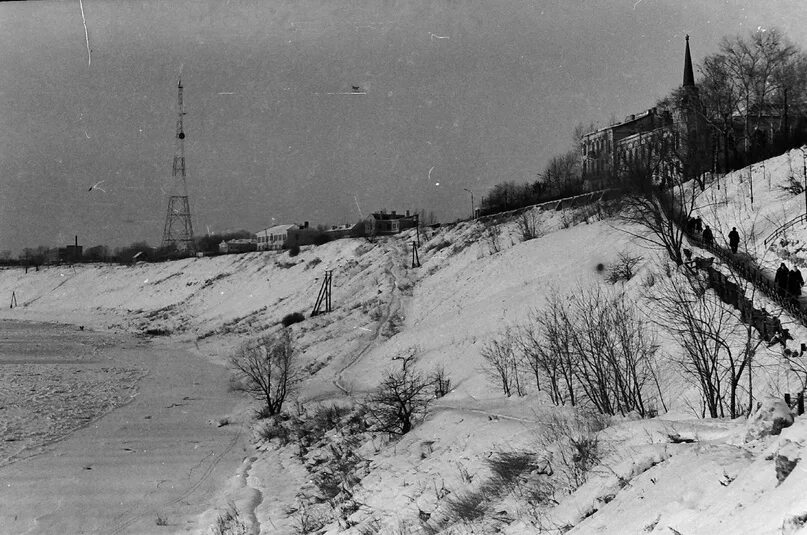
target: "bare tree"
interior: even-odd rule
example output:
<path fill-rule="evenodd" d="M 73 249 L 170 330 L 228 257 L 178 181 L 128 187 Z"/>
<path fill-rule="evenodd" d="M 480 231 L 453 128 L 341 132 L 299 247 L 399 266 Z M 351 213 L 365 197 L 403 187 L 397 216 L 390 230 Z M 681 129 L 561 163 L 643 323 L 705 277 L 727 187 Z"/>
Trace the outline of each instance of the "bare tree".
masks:
<path fill-rule="evenodd" d="M 401 361 L 401 370 L 389 371 L 376 390 L 367 397 L 364 403 L 369 417 L 374 421 L 375 430 L 396 435 L 403 435 L 409 432 L 418 421 L 423 418 L 433 397 L 434 382 L 425 376 L 414 368 L 415 350 L 411 349 L 407 353 L 396 358 Z"/>
<path fill-rule="evenodd" d="M 607 294 L 598 285 L 587 289 L 582 288 L 572 296 L 572 307 L 576 328 L 572 330 L 571 344 L 578 356 L 575 373 L 578 384 L 590 402 L 600 412 L 606 414 L 625 414 L 634 410 L 643 416 L 648 414 L 650 408 L 647 401 L 650 389 L 657 385 L 655 370 L 655 356 L 658 349 L 654 334 L 624 293 Z"/>
<path fill-rule="evenodd" d="M 656 285 L 655 301 L 658 312 L 658 321 L 680 344 L 683 353 L 675 359 L 685 377 L 698 386 L 703 404 L 703 416 L 707 410 L 710 417 L 739 416 L 742 412 L 738 397 L 742 388 L 741 382 L 749 370 L 752 356 L 759 344 L 754 344 L 750 325 L 744 326 L 714 291 L 710 290 L 706 282 L 694 274 L 677 274 Z"/>
<path fill-rule="evenodd" d="M 684 263 L 682 248 L 685 238 L 685 226 L 695 207 L 699 192 L 694 181 L 688 181 L 684 170 L 687 158 L 684 152 L 689 142 L 683 134 L 659 131 L 652 134 L 648 146 L 653 147 L 653 151 L 648 158 L 631 161 L 623 161 L 619 170 L 625 190 L 619 217 L 627 226 L 621 230 L 650 246 L 664 250 L 676 266 Z"/>
<path fill-rule="evenodd" d="M 490 341 L 482 348 L 481 352 L 485 365 L 484 372 L 493 380 L 499 382 L 505 395 L 509 397 L 514 393 L 520 396 L 525 394 L 520 376 L 519 363 L 515 351 L 516 344 L 514 335 L 509 327 L 497 337 Z"/>
<path fill-rule="evenodd" d="M 519 327 L 517 339 L 522 358 L 534 375 L 537 387 L 540 391 L 543 384 L 552 402 L 557 405 L 570 404 L 574 406 L 576 402 L 575 371 L 577 364 L 577 355 L 572 346 L 572 340 L 574 328 L 565 299 L 554 289 L 549 295 L 545 307 L 531 311 L 525 324 Z"/>
<path fill-rule="evenodd" d="M 604 291 L 600 286 L 579 289 L 566 298 L 555 292 L 550 293 L 544 308 L 534 310 L 525 324 L 520 327 L 517 339 L 521 357 L 533 372 L 539 389 L 543 385 L 554 404 L 587 404 L 603 414 L 625 414 L 632 411 L 644 416 L 655 412 L 654 400 L 663 405 L 655 359 L 658 348 L 655 339 L 655 334 L 624 293 Z M 493 346 L 495 356 L 499 356 L 503 351 Z M 499 365 L 500 379 L 506 368 Z M 499 362 L 508 360 L 500 357 Z"/>
<path fill-rule="evenodd" d="M 292 393 L 299 377 L 291 336 L 291 330 L 287 328 L 274 335 L 265 335 L 242 344 L 230 359 L 231 366 L 240 377 L 244 389 L 256 399 L 264 403 L 266 412 L 270 415 L 279 414 L 287 397 Z"/>
<path fill-rule="evenodd" d="M 768 105 L 772 104 L 777 95 L 783 96 L 786 86 L 781 84 L 794 80 L 787 75 L 788 65 L 793 66 L 799 52 L 776 28 L 760 29 L 753 32 L 746 38 L 739 35 L 733 38 L 724 38 L 720 44 L 720 50 L 725 59 L 725 64 L 731 74 L 731 78 L 739 96 L 737 110 L 744 118 L 745 149 L 748 153 L 752 147 L 752 125 L 751 117 L 756 116 L 757 125 Z"/>

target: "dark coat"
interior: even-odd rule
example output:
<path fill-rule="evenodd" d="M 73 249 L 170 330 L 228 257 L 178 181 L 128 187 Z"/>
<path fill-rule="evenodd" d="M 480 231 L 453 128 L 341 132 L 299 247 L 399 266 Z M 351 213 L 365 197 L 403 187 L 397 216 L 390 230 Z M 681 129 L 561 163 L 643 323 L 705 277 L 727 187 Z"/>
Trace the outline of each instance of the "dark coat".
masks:
<path fill-rule="evenodd" d="M 714 237 L 712 232 L 710 228 L 708 226 L 704 229 L 703 234 L 703 240 L 707 245 L 711 245 L 714 241 Z"/>
<path fill-rule="evenodd" d="M 777 269 L 774 281 L 777 287 L 778 288 L 783 291 L 788 288 L 789 271 L 783 264 Z"/>
<path fill-rule="evenodd" d="M 729 236 L 729 242 L 732 247 L 738 245 L 740 241 L 740 237 L 737 231 L 733 230 L 729 233 L 728 238 Z"/>
<path fill-rule="evenodd" d="M 789 292 L 795 296 L 801 295 L 801 289 L 804 283 L 804 281 L 800 271 L 796 268 L 794 268 L 789 272 L 788 281 L 788 288 Z"/>

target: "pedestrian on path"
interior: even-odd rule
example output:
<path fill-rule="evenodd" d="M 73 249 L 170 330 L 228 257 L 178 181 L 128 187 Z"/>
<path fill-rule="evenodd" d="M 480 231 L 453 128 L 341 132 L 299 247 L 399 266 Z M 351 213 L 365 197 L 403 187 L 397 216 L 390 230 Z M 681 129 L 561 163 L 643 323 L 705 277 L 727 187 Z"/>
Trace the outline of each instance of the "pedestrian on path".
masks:
<path fill-rule="evenodd" d="M 714 241 L 714 237 L 712 231 L 708 225 L 704 228 L 702 239 L 703 237 L 703 242 L 708 246 L 709 246 L 713 245 Z"/>
<path fill-rule="evenodd" d="M 796 299 L 801 295 L 801 289 L 804 283 L 804 281 L 801 272 L 795 267 L 790 270 L 788 278 L 788 288 L 793 298 Z"/>
<path fill-rule="evenodd" d="M 740 241 L 740 237 L 735 227 L 734 226 L 728 236 L 729 238 L 729 243 L 733 254 L 736 254 Z"/>
<path fill-rule="evenodd" d="M 781 297 L 785 297 L 788 291 L 788 287 L 789 271 L 785 264 L 781 263 L 779 268 L 777 269 L 774 281 L 778 292 Z"/>

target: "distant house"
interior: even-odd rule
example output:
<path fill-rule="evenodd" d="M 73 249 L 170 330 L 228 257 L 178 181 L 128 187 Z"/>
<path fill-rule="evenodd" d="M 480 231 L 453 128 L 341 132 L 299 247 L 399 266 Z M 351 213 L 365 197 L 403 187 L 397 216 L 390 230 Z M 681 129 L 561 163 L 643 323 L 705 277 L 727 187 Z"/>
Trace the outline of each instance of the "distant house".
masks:
<path fill-rule="evenodd" d="M 323 231 L 314 228 L 310 228 L 307 220 L 301 225 L 297 225 L 295 229 L 290 229 L 287 234 L 287 239 L 285 244 L 286 248 L 299 247 L 305 245 L 310 245 L 320 243 L 324 243 L 325 239 L 323 235 Z"/>
<path fill-rule="evenodd" d="M 241 253 L 255 251 L 257 250 L 257 241 L 254 239 L 234 239 L 227 241 L 222 241 L 218 247 L 221 254 L 237 253 Z"/>
<path fill-rule="evenodd" d="M 364 227 L 365 235 L 370 236 L 391 235 L 399 233 L 407 229 L 417 227 L 417 215 L 410 215 L 409 209 L 403 214 L 397 214 L 395 210 L 388 214 L 383 209 L 381 212 L 373 213 L 366 219 Z"/>
<path fill-rule="evenodd" d="M 364 229 L 364 221 L 352 225 L 346 224 L 338 226 L 332 226 L 331 228 L 324 231 L 329 240 L 341 239 L 342 238 L 362 236 Z"/>
<path fill-rule="evenodd" d="M 279 250 L 284 247 L 288 238 L 288 234 L 290 230 L 298 229 L 299 227 L 293 224 L 277 225 L 260 231 L 256 233 L 257 237 L 257 251 Z"/>

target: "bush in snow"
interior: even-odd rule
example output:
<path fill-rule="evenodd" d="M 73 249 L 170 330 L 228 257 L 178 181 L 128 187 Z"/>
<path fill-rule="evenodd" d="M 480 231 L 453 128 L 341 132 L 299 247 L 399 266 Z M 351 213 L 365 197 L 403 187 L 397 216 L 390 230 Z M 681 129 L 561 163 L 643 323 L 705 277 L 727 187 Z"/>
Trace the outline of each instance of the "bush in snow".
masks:
<path fill-rule="evenodd" d="M 596 413 L 577 413 L 567 416 L 555 412 L 550 415 L 538 432 L 538 444 L 541 449 L 551 452 L 551 462 L 549 468 L 554 475 L 553 480 L 562 484 L 569 493 L 585 483 L 590 471 L 599 464 L 603 455 L 602 447 L 597 434 L 608 425 L 608 419 Z"/>
<path fill-rule="evenodd" d="M 408 355 L 395 357 L 403 362 L 400 370 L 388 372 L 380 385 L 366 399 L 364 403 L 368 416 L 373 423 L 373 430 L 396 435 L 403 435 L 409 432 L 417 422 L 423 418 L 432 399 L 432 391 L 433 383 L 426 377 L 414 368 L 415 355 L 414 350 L 410 350 Z"/>
<path fill-rule="evenodd" d="M 289 327 L 290 325 L 304 321 L 305 318 L 303 314 L 299 312 L 295 312 L 286 315 L 283 317 L 281 322 L 284 327 Z"/>
<path fill-rule="evenodd" d="M 627 251 L 623 251 L 618 254 L 617 260 L 609 265 L 607 277 L 608 282 L 615 284 L 620 281 L 628 281 L 632 279 L 635 274 L 636 266 L 644 259 L 640 256 L 633 256 Z"/>

